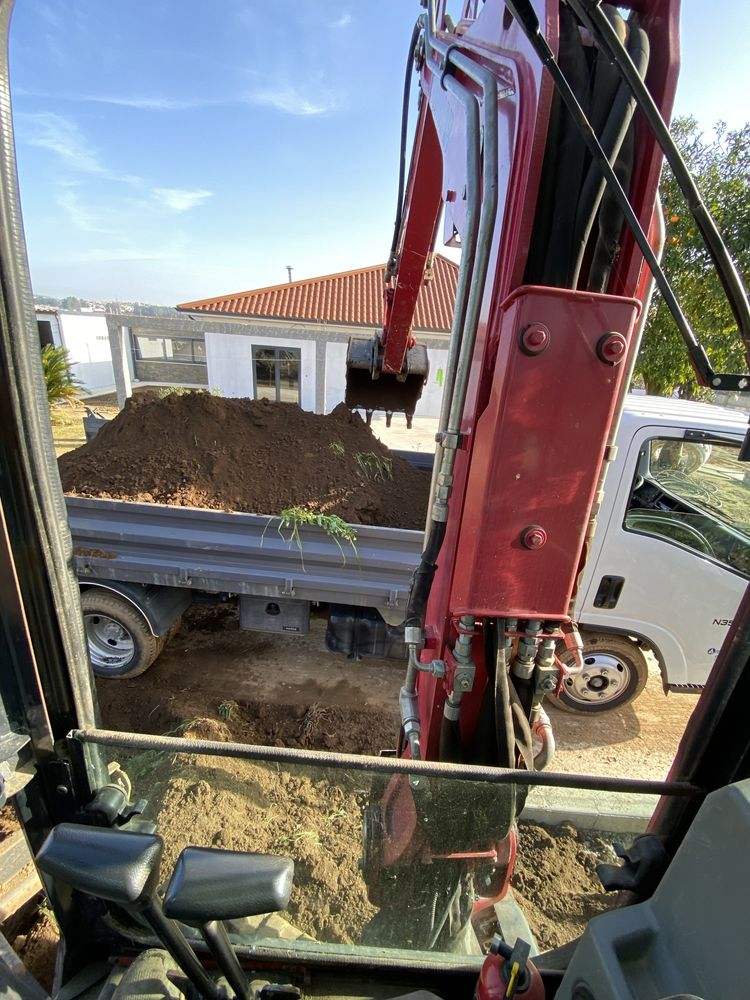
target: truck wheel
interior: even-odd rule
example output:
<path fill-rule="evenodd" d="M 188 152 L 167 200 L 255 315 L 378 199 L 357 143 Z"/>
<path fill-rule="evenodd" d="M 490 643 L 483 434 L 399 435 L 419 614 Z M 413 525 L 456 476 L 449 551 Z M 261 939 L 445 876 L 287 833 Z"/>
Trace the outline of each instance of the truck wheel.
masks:
<path fill-rule="evenodd" d="M 133 605 L 117 595 L 92 588 L 81 593 L 81 601 L 90 661 L 94 674 L 99 677 L 114 679 L 132 678 L 141 674 L 149 668 L 162 650 L 166 639 L 155 637 L 151 632 L 146 621 Z"/>
<path fill-rule="evenodd" d="M 584 670 L 579 674 L 567 677 L 559 697 L 550 696 L 549 700 L 553 707 L 567 712 L 588 714 L 605 712 L 620 708 L 636 699 L 644 689 L 648 678 L 648 664 L 642 651 L 632 640 L 620 635 L 597 633 L 583 634 L 584 647 L 583 652 Z M 573 658 L 569 651 L 565 649 L 557 655 L 564 664 L 573 664 Z"/>

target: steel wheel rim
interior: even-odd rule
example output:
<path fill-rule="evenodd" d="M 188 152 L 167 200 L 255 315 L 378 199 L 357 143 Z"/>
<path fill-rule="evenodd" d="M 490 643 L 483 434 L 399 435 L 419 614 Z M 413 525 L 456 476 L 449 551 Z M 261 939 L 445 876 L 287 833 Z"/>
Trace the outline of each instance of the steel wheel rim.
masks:
<path fill-rule="evenodd" d="M 89 613 L 83 616 L 90 658 L 92 666 L 101 670 L 115 672 L 131 663 L 135 650 L 135 643 L 130 631 L 118 621 L 105 615 L 94 613 Z"/>
<path fill-rule="evenodd" d="M 584 656 L 584 666 L 582 671 L 567 678 L 564 687 L 565 695 L 572 701 L 585 707 L 610 703 L 622 695 L 629 685 L 631 677 L 631 670 L 627 663 L 611 653 L 597 653 Z"/>

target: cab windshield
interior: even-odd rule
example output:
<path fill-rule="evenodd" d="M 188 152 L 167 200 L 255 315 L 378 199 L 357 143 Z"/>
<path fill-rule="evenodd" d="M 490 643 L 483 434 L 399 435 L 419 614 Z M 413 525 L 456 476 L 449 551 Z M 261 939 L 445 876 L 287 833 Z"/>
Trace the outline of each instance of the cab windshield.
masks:
<path fill-rule="evenodd" d="M 579 936 L 590 917 L 616 905 L 616 893 L 603 893 L 595 865 L 616 860 L 611 844 L 618 835 L 607 828 L 606 813 L 616 812 L 620 826 L 629 812 L 628 831 L 641 831 L 656 802 L 656 795 L 588 791 L 589 829 L 564 824 L 552 827 L 545 812 L 548 789 L 445 777 L 419 777 L 362 769 L 362 761 L 350 757 L 351 766 L 287 763 L 187 752 L 144 751 L 130 754 L 110 749 L 110 760 L 125 768 L 133 784 L 133 797 L 149 800 L 142 818 L 154 822 L 166 845 L 160 880 L 166 886 L 181 850 L 191 845 L 283 855 L 295 861 L 294 886 L 287 910 L 228 922 L 233 943 L 254 953 L 377 959 L 385 955 L 401 963 L 418 959 L 439 966 L 479 965 L 497 929 L 512 939 L 519 935 L 533 942 L 534 954 L 552 950 Z M 222 738 L 221 723 L 203 719 L 183 734 L 186 741 Z M 382 803 L 396 800 L 400 803 L 384 823 Z M 412 837 L 409 854 L 397 860 L 405 837 Z M 580 792 L 568 789 L 572 810 Z M 145 933 L 131 926 L 129 936 Z M 523 810 L 516 829 L 515 810 Z"/>

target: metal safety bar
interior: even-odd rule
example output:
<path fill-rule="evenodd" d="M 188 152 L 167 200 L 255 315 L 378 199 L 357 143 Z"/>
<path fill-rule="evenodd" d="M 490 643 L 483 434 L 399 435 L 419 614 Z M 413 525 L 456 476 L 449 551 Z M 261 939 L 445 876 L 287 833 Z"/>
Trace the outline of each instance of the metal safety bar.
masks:
<path fill-rule="evenodd" d="M 195 754 L 294 765 L 316 766 L 342 770 L 419 776 L 494 784 L 588 789 L 593 791 L 650 794 L 657 796 L 691 796 L 704 794 L 701 788 L 688 782 L 542 772 L 392 757 L 357 756 L 333 752 L 262 746 L 236 743 L 130 733 L 98 729 L 71 730 L 67 738 L 75 743 L 160 752 Z"/>

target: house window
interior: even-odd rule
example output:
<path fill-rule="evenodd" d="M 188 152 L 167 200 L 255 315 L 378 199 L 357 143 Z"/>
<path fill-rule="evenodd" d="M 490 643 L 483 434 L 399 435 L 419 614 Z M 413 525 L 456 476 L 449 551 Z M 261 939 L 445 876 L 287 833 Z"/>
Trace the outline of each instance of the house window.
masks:
<path fill-rule="evenodd" d="M 203 341 L 194 339 L 138 335 L 133 335 L 133 342 L 135 361 L 150 361 L 169 362 L 206 365 L 205 345 Z"/>
<path fill-rule="evenodd" d="M 278 402 L 300 403 L 300 375 L 301 353 L 299 349 L 260 347 L 253 346 L 253 361 L 256 399 L 268 399 Z"/>

